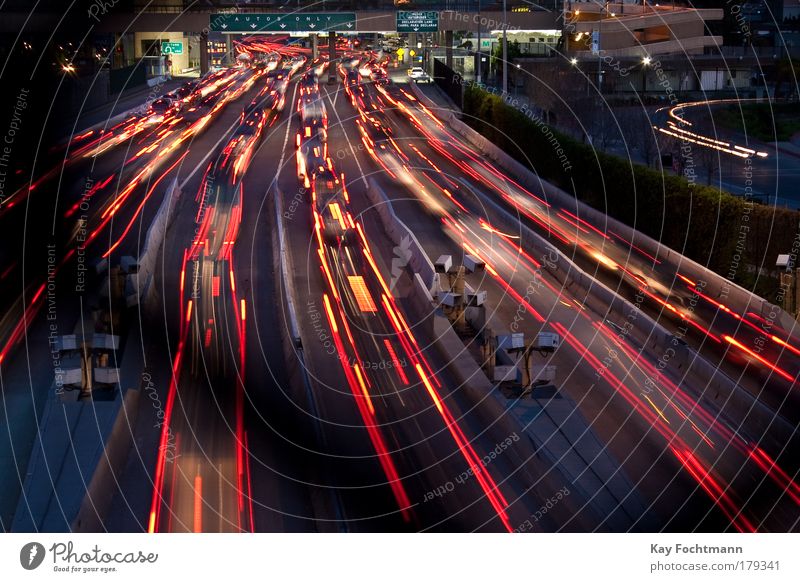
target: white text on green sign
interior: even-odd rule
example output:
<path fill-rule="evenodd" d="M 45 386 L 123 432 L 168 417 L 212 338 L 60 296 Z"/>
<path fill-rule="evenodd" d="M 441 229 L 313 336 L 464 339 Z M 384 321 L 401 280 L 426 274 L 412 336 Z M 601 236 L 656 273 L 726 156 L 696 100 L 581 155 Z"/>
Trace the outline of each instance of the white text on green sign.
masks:
<path fill-rule="evenodd" d="M 278 13 L 217 14 L 211 14 L 210 19 L 210 30 L 217 32 L 319 32 L 336 31 L 351 31 L 356 29 L 356 13 L 334 12 L 336 13 L 294 13 L 290 14 Z"/>
<path fill-rule="evenodd" d="M 434 11 L 397 11 L 396 16 L 397 32 L 438 32 L 438 12 Z"/>
<path fill-rule="evenodd" d="M 183 42 L 161 42 L 161 53 L 166 55 L 167 54 L 172 54 L 179 55 L 183 54 Z"/>

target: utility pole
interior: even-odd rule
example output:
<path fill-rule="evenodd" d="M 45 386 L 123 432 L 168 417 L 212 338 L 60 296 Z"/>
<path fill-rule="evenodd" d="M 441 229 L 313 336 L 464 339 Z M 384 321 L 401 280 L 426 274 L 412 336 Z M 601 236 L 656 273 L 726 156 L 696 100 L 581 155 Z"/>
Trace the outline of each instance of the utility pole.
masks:
<path fill-rule="evenodd" d="M 480 16 L 481 12 L 481 0 L 478 0 L 478 26 L 477 45 L 476 75 L 476 79 L 479 86 L 481 83 L 481 61 L 482 57 L 481 50 L 481 20 Z"/>
<path fill-rule="evenodd" d="M 800 268 L 795 269 L 795 274 L 793 282 L 794 284 L 794 310 L 792 314 L 797 320 L 800 315 L 800 284 L 797 282 L 800 281 Z"/>
<path fill-rule="evenodd" d="M 502 75 L 503 79 L 502 84 L 502 89 L 503 95 L 507 95 L 508 85 L 508 78 L 507 45 L 507 23 L 506 0 L 503 0 L 503 28 L 502 51 Z"/>

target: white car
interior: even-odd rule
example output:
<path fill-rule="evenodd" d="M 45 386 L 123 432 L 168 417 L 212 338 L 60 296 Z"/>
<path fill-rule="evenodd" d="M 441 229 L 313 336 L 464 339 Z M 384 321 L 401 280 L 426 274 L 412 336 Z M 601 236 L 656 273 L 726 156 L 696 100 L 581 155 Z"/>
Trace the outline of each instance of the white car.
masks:
<path fill-rule="evenodd" d="M 426 72 L 420 67 L 416 67 L 409 69 L 408 74 L 409 78 L 414 80 L 421 81 L 430 81 L 430 78 Z"/>

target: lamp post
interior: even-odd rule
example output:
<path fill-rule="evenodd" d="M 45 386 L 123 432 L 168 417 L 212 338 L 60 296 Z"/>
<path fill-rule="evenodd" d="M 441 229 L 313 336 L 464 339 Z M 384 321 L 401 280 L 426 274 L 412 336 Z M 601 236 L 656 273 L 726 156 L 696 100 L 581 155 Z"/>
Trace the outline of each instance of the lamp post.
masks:
<path fill-rule="evenodd" d="M 477 48 L 476 77 L 478 85 L 482 84 L 481 83 L 481 60 L 482 56 L 481 51 L 481 24 L 480 20 L 481 6 L 481 0 L 478 0 L 478 23 Z"/>
<path fill-rule="evenodd" d="M 645 56 L 642 60 L 642 94 L 644 95 L 646 92 L 646 78 L 647 68 L 650 64 L 652 60 L 650 56 Z"/>
<path fill-rule="evenodd" d="M 508 85 L 507 50 L 507 23 L 506 0 L 503 0 L 503 27 L 502 50 L 502 74 L 503 78 L 502 85 L 503 96 L 507 94 Z"/>
<path fill-rule="evenodd" d="M 602 55 L 601 51 L 602 35 L 602 23 L 604 18 L 608 13 L 608 7 L 609 1 L 607 0 L 604 5 L 605 16 L 604 17 L 603 11 L 600 12 L 600 18 L 598 24 L 596 47 L 598 59 L 598 69 L 597 67 L 598 78 L 597 88 L 599 94 L 602 94 L 602 77 L 603 73 L 602 68 Z"/>

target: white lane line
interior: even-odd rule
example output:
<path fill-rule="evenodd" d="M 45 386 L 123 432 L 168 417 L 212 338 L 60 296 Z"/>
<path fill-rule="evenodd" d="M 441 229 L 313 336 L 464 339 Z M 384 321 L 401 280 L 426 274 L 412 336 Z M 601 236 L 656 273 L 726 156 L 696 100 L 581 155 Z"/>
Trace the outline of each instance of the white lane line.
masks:
<path fill-rule="evenodd" d="M 180 190 L 183 191 L 184 187 L 201 168 L 205 167 L 205 164 L 210 157 L 215 153 L 220 143 L 225 139 L 239 123 L 238 117 L 237 120 L 232 124 L 229 127 L 216 143 L 211 147 L 206 155 L 197 163 L 195 167 L 190 173 L 179 185 Z M 190 149 L 193 144 L 190 144 Z"/>
<path fill-rule="evenodd" d="M 295 112 L 296 92 L 297 94 L 298 83 L 295 82 L 291 102 L 292 106 L 286 121 L 286 131 L 281 151 L 281 154 L 275 177 L 273 181 L 273 184 L 277 185 L 279 176 L 280 175 L 285 158 L 286 148 L 288 142 L 291 126 L 291 120 Z"/>
<path fill-rule="evenodd" d="M 344 125 L 334 105 L 334 101 L 331 100 L 330 93 L 325 86 L 325 91 L 332 106 L 333 111 L 336 117 L 353 156 L 365 187 L 368 187 L 368 183 L 366 177 L 355 150 L 350 140 Z"/>
<path fill-rule="evenodd" d="M 333 97 L 332 104 L 335 109 L 336 100 L 338 99 L 338 97 L 339 93 L 341 92 L 340 90 L 336 90 L 334 94 L 334 99 Z M 326 87 L 326 91 L 327 93 L 327 89 Z"/>

